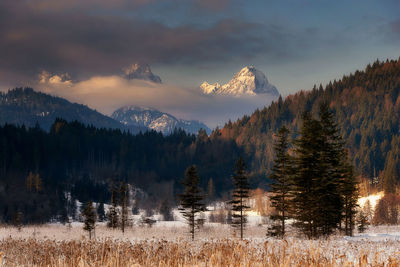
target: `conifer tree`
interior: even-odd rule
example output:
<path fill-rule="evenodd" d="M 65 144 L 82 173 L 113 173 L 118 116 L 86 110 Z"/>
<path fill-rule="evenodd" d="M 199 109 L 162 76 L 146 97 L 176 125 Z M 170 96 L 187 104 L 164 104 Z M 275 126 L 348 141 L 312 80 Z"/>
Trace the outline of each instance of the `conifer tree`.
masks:
<path fill-rule="evenodd" d="M 288 138 L 289 130 L 284 126 L 279 129 L 278 134 L 277 141 L 274 146 L 275 152 L 275 159 L 270 178 L 272 182 L 270 186 L 270 192 L 272 193 L 271 200 L 271 206 L 275 208 L 276 214 L 272 215 L 271 218 L 275 223 L 269 228 L 268 235 L 284 237 L 285 233 L 285 220 L 288 219 L 291 197 L 292 168 L 292 159 L 288 152 L 289 145 Z"/>
<path fill-rule="evenodd" d="M 122 182 L 120 186 L 119 191 L 120 197 L 119 197 L 121 209 L 120 224 L 121 230 L 124 234 L 125 230 L 125 229 L 128 223 L 128 216 L 129 196 L 129 187 L 127 183 L 123 182 Z"/>
<path fill-rule="evenodd" d="M 319 206 L 318 217 L 320 219 L 317 223 L 322 235 L 328 235 L 332 233 L 335 228 L 337 228 L 340 223 L 342 218 L 343 198 L 341 191 L 344 173 L 344 179 L 355 180 L 346 175 L 350 175 L 349 170 L 352 166 L 347 166 L 347 162 L 342 161 L 345 157 L 344 142 L 340 134 L 339 129 L 335 120 L 334 115 L 329 109 L 327 103 L 323 103 L 320 107 L 319 115 L 322 135 L 320 149 L 320 163 L 321 171 L 317 194 Z M 348 205 L 352 203 L 350 188 L 349 186 L 346 193 L 348 198 Z M 352 208 L 349 207 L 349 213 Z M 343 170 L 343 166 L 345 166 L 344 172 Z"/>
<path fill-rule="evenodd" d="M 353 172 L 353 168 L 350 163 L 344 162 L 344 170 L 343 174 L 341 192 L 343 200 L 343 213 L 345 229 L 345 234 L 349 236 L 353 236 L 353 231 L 355 223 L 355 217 L 357 210 L 358 205 L 357 203 L 358 199 L 357 188 L 357 182 Z"/>
<path fill-rule="evenodd" d="M 189 226 L 189 231 L 191 235 L 192 240 L 194 240 L 195 230 L 197 223 L 196 216 L 201 212 L 205 211 L 206 209 L 204 202 L 204 196 L 201 191 L 199 187 L 199 179 L 196 166 L 192 165 L 186 170 L 185 175 L 185 179 L 181 182 L 184 187 L 184 192 L 180 196 L 180 205 L 179 209 L 184 217 L 187 221 Z"/>
<path fill-rule="evenodd" d="M 92 237 L 92 232 L 95 230 L 96 216 L 95 210 L 93 206 L 93 202 L 91 201 L 89 201 L 84 207 L 81 213 L 82 216 L 84 220 L 84 225 L 83 229 L 88 232 L 90 240 Z"/>
<path fill-rule="evenodd" d="M 96 214 L 97 212 L 98 221 L 103 222 L 105 220 L 106 216 L 105 217 L 104 203 L 100 203 L 97 208 Z"/>
<path fill-rule="evenodd" d="M 310 113 L 306 111 L 302 114 L 303 123 L 300 132 L 300 137 L 295 140 L 296 149 L 295 147 L 296 157 L 294 163 L 295 170 L 293 178 L 293 196 L 292 200 L 293 216 L 296 221 L 295 225 L 305 233 L 308 238 L 314 237 L 318 235 L 317 227 L 319 202 L 318 201 L 319 181 L 321 176 L 321 172 L 324 172 L 321 165 L 321 159 L 320 155 L 321 147 L 321 135 L 322 128 L 320 124 L 317 120 L 313 119 Z"/>
<path fill-rule="evenodd" d="M 294 167 L 295 171 L 293 177 L 293 213 L 296 220 L 296 224 L 309 238 L 318 236 L 331 234 L 339 226 L 344 218 L 346 234 L 351 235 L 354 227 L 354 216 L 357 205 L 357 184 L 353 172 L 352 165 L 348 162 L 343 140 L 339 133 L 339 129 L 334 120 L 334 116 L 325 103 L 320 108 L 320 120 L 313 119 L 309 112 L 303 113 L 303 124 L 300 131 L 300 137 L 295 141 L 296 149 L 295 148 L 296 155 Z"/>
<path fill-rule="evenodd" d="M 246 202 L 248 200 L 249 196 L 250 185 L 249 184 L 248 177 L 246 169 L 245 161 L 240 157 L 237 162 L 235 166 L 235 173 L 233 177 L 234 187 L 232 198 L 230 202 L 232 211 L 232 221 L 231 225 L 236 228 L 240 228 L 240 236 L 243 240 L 243 235 L 245 224 L 246 226 L 247 218 L 245 212 L 249 207 Z"/>
<path fill-rule="evenodd" d="M 114 184 L 111 187 L 111 204 L 110 206 L 107 214 L 108 220 L 107 226 L 111 228 L 117 228 L 119 219 L 118 212 L 117 204 L 118 202 L 117 193 L 117 189 Z"/>
<path fill-rule="evenodd" d="M 357 224 L 358 222 L 357 229 L 359 233 L 363 233 L 367 228 L 368 224 L 368 220 L 366 214 L 361 210 L 358 217 Z"/>
<path fill-rule="evenodd" d="M 399 165 L 400 161 L 396 157 L 394 151 L 392 151 L 387 154 L 385 165 L 383 179 L 383 188 L 385 192 L 385 194 L 396 193 L 396 190 L 399 177 L 400 173 L 400 169 Z"/>

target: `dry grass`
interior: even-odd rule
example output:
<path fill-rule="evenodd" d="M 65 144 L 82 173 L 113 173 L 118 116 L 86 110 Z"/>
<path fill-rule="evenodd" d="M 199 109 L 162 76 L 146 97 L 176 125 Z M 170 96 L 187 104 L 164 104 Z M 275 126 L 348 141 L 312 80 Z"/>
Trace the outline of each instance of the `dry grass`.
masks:
<path fill-rule="evenodd" d="M 305 249 L 301 247 L 302 243 L 298 241 L 267 241 L 252 245 L 250 241 L 241 241 L 229 239 L 223 240 L 191 243 L 186 241 L 178 242 L 159 240 L 132 242 L 107 240 L 99 241 L 76 240 L 68 241 L 40 240 L 30 239 L 20 240 L 9 238 L 0 242 L 0 249 L 4 254 L 2 259 L 4 266 L 400 266 L 400 259 L 398 255 L 394 255 L 382 261 L 379 255 L 369 255 L 361 253 L 354 259 L 350 259 L 341 253 L 326 255 L 323 250 L 311 245 Z"/>
<path fill-rule="evenodd" d="M 342 237 L 336 237 L 326 240 L 306 240 L 292 237 L 285 240 L 267 239 L 261 234 L 264 230 L 258 230 L 260 235 L 256 238 L 257 228 L 253 229 L 252 239 L 241 241 L 234 238 L 212 238 L 216 232 L 218 228 L 210 230 L 208 237 L 204 236 L 191 243 L 185 236 L 179 237 L 186 229 L 181 227 L 167 229 L 166 227 L 144 228 L 142 234 L 139 229 L 134 229 L 122 238 L 115 239 L 116 232 L 100 228 L 97 235 L 98 239 L 93 241 L 87 240 L 82 234 L 79 227 L 75 227 L 70 230 L 66 230 L 61 226 L 48 226 L 34 229 L 36 236 L 32 236 L 31 228 L 25 228 L 20 232 L 12 228 L 3 228 L 0 233 L 0 266 L 400 266 L 399 240 L 390 240 L 346 239 Z M 161 232 L 165 233 L 174 229 L 178 232 L 173 232 L 159 239 L 148 236 L 152 234 L 157 236 Z M 61 234 L 52 236 L 57 231 Z M 219 228 L 221 233 L 225 228 Z M 69 238 L 64 237 L 69 233 Z"/>

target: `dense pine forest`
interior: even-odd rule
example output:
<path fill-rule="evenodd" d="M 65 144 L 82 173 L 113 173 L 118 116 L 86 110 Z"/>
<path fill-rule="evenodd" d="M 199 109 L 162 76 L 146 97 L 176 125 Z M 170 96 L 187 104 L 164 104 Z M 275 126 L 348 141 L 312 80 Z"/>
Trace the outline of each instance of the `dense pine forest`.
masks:
<path fill-rule="evenodd" d="M 146 192 L 142 197 L 141 208 L 156 208 L 167 198 L 172 204 L 180 192 L 179 182 L 183 178 L 185 169 L 194 163 L 197 167 L 201 186 L 205 192 L 211 178 L 217 194 L 221 196 L 233 188 L 232 179 L 233 169 L 238 158 L 242 156 L 249 165 L 251 188 L 268 187 L 270 170 L 274 159 L 274 137 L 281 126 L 286 126 L 291 133 L 290 140 L 294 139 L 300 131 L 303 111 L 309 110 L 313 115 L 317 115 L 320 105 L 326 102 L 335 115 L 357 176 L 378 180 L 389 192 L 398 181 L 400 172 L 400 60 L 396 61 L 376 62 L 362 71 L 357 71 L 325 86 L 314 87 L 311 91 L 302 91 L 273 103 L 269 106 L 235 122 L 229 122 L 221 129 L 216 129 L 209 137 L 203 130 L 196 136 L 177 130 L 168 137 L 156 132 L 148 132 L 135 135 L 120 130 L 100 129 L 77 122 L 68 122 L 61 118 L 56 120 L 48 131 L 41 130 L 39 126 L 31 128 L 6 124 L 0 126 L 0 221 L 11 223 L 22 213 L 24 223 L 45 222 L 51 220 L 63 220 L 68 216 L 75 216 L 75 200 L 110 203 L 110 186 L 116 182 L 124 181 Z"/>
<path fill-rule="evenodd" d="M 195 163 L 199 166 L 199 173 L 203 179 L 201 184 L 205 189 L 209 179 L 213 176 L 215 186 L 223 191 L 229 188 L 231 166 L 241 153 L 233 141 L 208 139 L 206 133 L 201 131 L 197 137 L 178 130 L 168 136 L 153 131 L 134 135 L 116 130 L 99 129 L 76 122 L 69 122 L 58 118 L 47 133 L 38 126 L 29 128 L 6 125 L 0 127 L 0 151 L 1 155 L 0 172 L 0 205 L 1 219 L 10 223 L 18 212 L 22 212 L 26 222 L 37 222 L 65 218 L 67 214 L 73 216 L 75 200 L 83 202 L 90 200 L 103 203 L 110 201 L 110 186 L 123 180 L 146 192 L 146 198 L 142 203 L 141 209 L 148 203 L 154 208 L 165 198 L 173 202 L 177 193 L 175 189 L 181 180 L 188 165 Z"/>

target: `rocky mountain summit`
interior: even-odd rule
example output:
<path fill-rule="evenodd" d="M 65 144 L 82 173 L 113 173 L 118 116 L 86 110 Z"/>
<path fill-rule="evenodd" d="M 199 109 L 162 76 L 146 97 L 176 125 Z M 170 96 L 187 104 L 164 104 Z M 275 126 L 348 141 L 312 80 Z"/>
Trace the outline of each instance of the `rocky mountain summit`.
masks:
<path fill-rule="evenodd" d="M 205 81 L 199 86 L 204 94 L 208 94 L 229 95 L 239 97 L 245 95 L 250 95 L 269 94 L 275 97 L 279 97 L 279 92 L 275 86 L 269 83 L 264 73 L 258 70 L 252 66 L 247 66 L 240 70 L 227 84 L 221 85 L 218 83 L 211 84 Z"/>
<path fill-rule="evenodd" d="M 162 83 L 161 78 L 158 76 L 152 73 L 152 72 L 149 65 L 145 64 L 146 65 L 142 65 L 137 63 L 123 69 L 126 78 L 130 80 L 133 79 L 137 79 L 150 81 L 156 83 Z"/>

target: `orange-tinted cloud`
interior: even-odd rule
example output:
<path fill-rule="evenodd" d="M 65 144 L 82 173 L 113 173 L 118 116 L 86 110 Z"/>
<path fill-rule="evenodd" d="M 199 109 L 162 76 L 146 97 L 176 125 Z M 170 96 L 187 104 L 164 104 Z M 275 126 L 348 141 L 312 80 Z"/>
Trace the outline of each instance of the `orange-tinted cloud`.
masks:
<path fill-rule="evenodd" d="M 39 84 L 37 88 L 44 92 L 63 97 L 71 101 L 85 104 L 92 108 L 109 115 L 115 110 L 124 105 L 132 105 L 148 107 L 152 107 L 184 119 L 195 119 L 204 122 L 213 128 L 217 125 L 221 125 L 230 119 L 236 119 L 244 115 L 253 112 L 255 108 L 270 104 L 272 99 L 266 96 L 246 97 L 211 96 L 202 94 L 199 89 L 194 88 L 190 89 L 138 80 L 127 80 L 118 76 L 96 76 L 86 80 L 70 85 L 59 83 L 53 83 Z"/>

